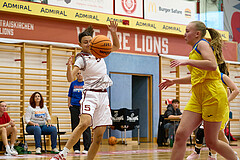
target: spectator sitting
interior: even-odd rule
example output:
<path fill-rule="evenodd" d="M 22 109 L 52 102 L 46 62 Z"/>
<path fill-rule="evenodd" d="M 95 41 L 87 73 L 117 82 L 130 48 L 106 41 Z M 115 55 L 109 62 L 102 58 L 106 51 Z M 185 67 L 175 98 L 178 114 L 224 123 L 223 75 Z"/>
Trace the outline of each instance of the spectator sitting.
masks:
<path fill-rule="evenodd" d="M 15 125 L 14 120 L 11 120 L 7 112 L 5 112 L 7 108 L 7 104 L 3 101 L 0 101 L 0 132 L 2 139 L 4 145 L 6 149 L 6 151 L 5 155 L 18 155 L 18 153 L 14 148 L 14 144 L 16 139 L 17 133 L 17 127 Z M 10 134 L 11 136 L 10 141 L 10 145 L 9 147 L 7 138 Z"/>
<path fill-rule="evenodd" d="M 169 104 L 167 107 L 167 109 L 164 114 L 164 118 L 168 118 L 177 119 L 181 118 L 182 114 L 179 108 L 179 100 L 175 99 L 173 99 L 172 102 L 172 104 Z M 165 123 L 164 127 L 167 131 L 168 129 L 168 137 L 170 140 L 171 136 L 174 138 L 174 130 L 176 130 L 179 124 L 179 122 L 175 122 L 175 129 L 174 126 L 174 121 L 166 121 L 166 125 Z"/>
<path fill-rule="evenodd" d="M 33 93 L 30 99 L 30 105 L 27 109 L 25 115 L 25 120 L 27 124 L 26 129 L 27 132 L 34 135 L 36 151 L 36 154 L 41 154 L 41 134 L 51 134 L 51 145 L 53 152 L 59 153 L 58 152 L 60 151 L 56 148 L 57 142 L 57 130 L 55 126 L 52 126 L 51 122 L 51 118 L 48 111 L 47 107 L 44 105 L 44 101 L 41 94 L 38 92 L 34 92 L 36 93 Z M 46 124 L 47 121 L 47 126 Z"/>

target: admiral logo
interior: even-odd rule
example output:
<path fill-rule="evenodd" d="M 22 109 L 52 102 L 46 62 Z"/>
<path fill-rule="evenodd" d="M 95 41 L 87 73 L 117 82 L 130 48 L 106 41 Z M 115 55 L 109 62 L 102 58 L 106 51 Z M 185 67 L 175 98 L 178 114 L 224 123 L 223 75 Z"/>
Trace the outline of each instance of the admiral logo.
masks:
<path fill-rule="evenodd" d="M 143 26 L 152 28 L 156 29 L 156 28 L 155 24 L 150 23 L 138 22 L 137 20 L 136 25 L 137 26 Z"/>
<path fill-rule="evenodd" d="M 185 17 L 187 18 L 191 18 L 191 10 L 188 8 L 186 8 L 185 11 Z"/>
<path fill-rule="evenodd" d="M 11 3 L 4 2 L 2 7 L 5 8 L 3 7 L 9 8 L 18 9 L 30 11 L 33 11 L 31 10 L 29 5 L 22 5 Z"/>
<path fill-rule="evenodd" d="M 67 16 L 65 12 L 65 11 L 58 10 L 50 9 L 42 7 L 41 11 L 39 12 L 42 13 L 40 12 L 47 13 L 60 15 Z"/>
<path fill-rule="evenodd" d="M 109 21 L 115 21 L 119 23 L 122 23 L 123 19 L 114 19 L 116 18 L 107 17 L 107 21 L 106 19 L 107 23 Z"/>
<path fill-rule="evenodd" d="M 151 12 L 149 11 L 154 12 L 156 13 L 156 3 L 152 2 L 149 2 L 148 11 Z"/>
<path fill-rule="evenodd" d="M 165 30 L 171 30 L 175 31 L 182 32 L 181 28 L 179 27 L 171 26 L 165 25 L 164 24 L 162 29 Z"/>
<path fill-rule="evenodd" d="M 136 9 L 136 4 L 137 6 L 136 0 L 122 0 L 122 6 L 125 12 L 129 14 L 132 14 Z"/>
<path fill-rule="evenodd" d="M 99 21 L 98 16 L 96 15 L 90 15 L 92 14 L 88 15 L 90 14 L 76 13 L 75 15 L 75 19 L 76 17 L 81 18 L 92 19 L 96 19 L 94 20 Z"/>

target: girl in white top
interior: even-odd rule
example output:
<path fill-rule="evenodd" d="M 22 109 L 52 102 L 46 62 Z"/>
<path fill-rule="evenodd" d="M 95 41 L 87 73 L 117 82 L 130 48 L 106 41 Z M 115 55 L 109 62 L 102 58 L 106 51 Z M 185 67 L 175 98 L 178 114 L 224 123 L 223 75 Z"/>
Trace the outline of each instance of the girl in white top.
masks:
<path fill-rule="evenodd" d="M 84 79 L 84 89 L 81 102 L 80 100 L 81 107 L 80 112 L 81 110 L 80 116 L 81 116 L 79 125 L 75 128 L 63 150 L 58 154 L 51 158 L 51 160 L 62 160 L 66 159 L 67 154 L 69 151 L 78 140 L 82 134 L 85 129 L 91 125 L 93 125 L 94 133 L 93 137 L 93 141 L 88 152 L 88 156 L 87 159 L 90 160 L 94 159 L 98 150 L 104 133 L 107 125 L 112 125 L 111 114 L 108 96 L 107 92 L 107 88 L 112 85 L 112 81 L 107 74 L 107 70 L 106 65 L 104 59 L 99 59 L 93 56 L 90 52 L 89 46 L 91 39 L 92 41 L 93 28 L 90 26 L 83 32 L 79 34 L 79 44 L 82 48 L 82 52 L 77 55 L 73 70 L 71 65 L 72 63 L 72 57 L 70 57 L 68 61 L 67 76 L 68 81 L 70 82 L 74 80 L 73 74 L 74 76 L 80 69 Z M 111 21 L 108 27 L 112 35 L 113 42 L 113 46 L 112 51 L 116 50 L 120 47 L 118 38 L 116 34 L 117 30 L 117 22 Z"/>
<path fill-rule="evenodd" d="M 41 134 L 47 134 L 51 135 L 51 145 L 53 152 L 58 153 L 59 153 L 58 149 L 56 148 L 57 142 L 57 131 L 56 127 L 51 125 L 51 118 L 48 111 L 47 107 L 44 105 L 44 101 L 42 96 L 41 93 L 37 92 L 35 92 L 31 95 L 30 100 L 30 105 L 27 109 L 25 115 L 25 120 L 27 124 L 26 129 L 26 131 L 30 134 L 34 135 L 36 151 L 36 154 L 41 154 Z"/>
<path fill-rule="evenodd" d="M 31 122 L 35 124 L 39 124 L 41 126 L 46 124 L 46 121 L 51 121 L 51 118 L 48 111 L 47 107 L 44 104 L 42 109 L 41 107 L 40 109 L 40 106 L 36 106 L 34 109 L 32 106 L 28 106 L 28 107 L 25 114 L 25 120 L 27 124 L 31 121 Z"/>

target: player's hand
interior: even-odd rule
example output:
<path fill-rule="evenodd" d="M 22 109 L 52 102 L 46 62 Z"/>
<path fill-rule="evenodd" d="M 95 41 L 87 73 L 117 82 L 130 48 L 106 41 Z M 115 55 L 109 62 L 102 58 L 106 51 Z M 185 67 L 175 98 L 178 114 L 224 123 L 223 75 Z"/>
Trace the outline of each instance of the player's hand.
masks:
<path fill-rule="evenodd" d="M 171 68 L 183 65 L 188 65 L 188 60 L 174 60 L 170 62 L 170 66 Z"/>
<path fill-rule="evenodd" d="M 107 25 L 109 30 L 112 32 L 117 32 L 117 28 L 118 24 L 116 21 L 110 21 L 110 25 Z"/>
<path fill-rule="evenodd" d="M 169 87 L 175 84 L 174 83 L 172 80 L 168 79 L 162 79 L 166 81 L 160 83 L 158 87 L 159 87 L 160 90 L 165 90 Z"/>
<path fill-rule="evenodd" d="M 39 124 L 38 123 L 34 123 L 34 126 L 39 126 Z"/>
<path fill-rule="evenodd" d="M 69 57 L 68 60 L 67 65 L 70 66 L 72 65 L 73 61 L 73 55 Z"/>
<path fill-rule="evenodd" d="M 9 123 L 9 126 L 10 124 L 13 128 L 15 125 L 14 120 L 11 119 Z"/>
<path fill-rule="evenodd" d="M 47 127 L 51 127 L 53 125 L 51 123 L 47 123 Z"/>

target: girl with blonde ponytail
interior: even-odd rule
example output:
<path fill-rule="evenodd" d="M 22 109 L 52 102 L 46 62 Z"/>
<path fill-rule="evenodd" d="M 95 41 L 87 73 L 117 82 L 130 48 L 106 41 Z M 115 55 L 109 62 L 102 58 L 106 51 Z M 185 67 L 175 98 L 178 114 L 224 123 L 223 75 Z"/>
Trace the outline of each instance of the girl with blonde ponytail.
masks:
<path fill-rule="evenodd" d="M 183 112 L 181 121 L 177 130 L 171 157 L 171 160 L 177 160 L 184 159 L 184 155 L 186 150 L 186 141 L 191 134 L 203 121 L 204 125 L 204 132 L 206 144 L 208 147 L 216 151 L 226 159 L 239 160 L 230 146 L 223 142 L 218 140 L 218 133 L 220 129 L 222 121 L 226 112 L 228 111 L 228 101 L 226 92 L 221 81 L 221 76 L 218 65 L 224 62 L 222 51 L 222 42 L 221 35 L 216 30 L 205 27 L 205 24 L 199 21 L 192 21 L 186 27 L 186 31 L 184 37 L 187 44 L 191 45 L 193 49 L 189 54 L 189 60 L 174 60 L 171 62 L 170 67 L 175 67 L 183 65 L 187 65 L 191 75 L 183 78 L 179 78 L 171 80 L 167 79 L 161 83 L 159 85 L 160 90 L 166 89 L 175 84 L 192 84 L 192 95 Z M 207 30 L 208 30 L 212 39 L 210 43 L 204 38 Z"/>

